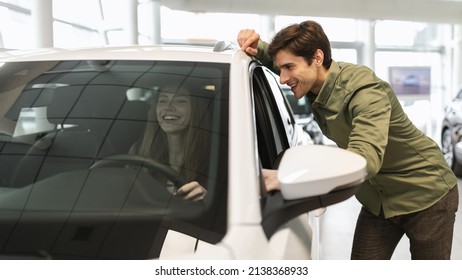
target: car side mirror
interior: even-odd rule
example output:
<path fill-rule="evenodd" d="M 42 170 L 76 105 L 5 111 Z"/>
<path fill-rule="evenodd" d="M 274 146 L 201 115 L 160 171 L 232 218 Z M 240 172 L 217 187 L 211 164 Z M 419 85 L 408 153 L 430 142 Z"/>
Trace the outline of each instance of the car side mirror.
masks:
<path fill-rule="evenodd" d="M 281 193 L 284 199 L 291 200 L 325 195 L 337 189 L 346 188 L 356 186 L 365 180 L 366 174 L 366 161 L 364 157 L 350 151 L 336 147 L 321 145 L 304 145 L 291 148 L 285 151 L 280 163 L 278 170 L 278 177 L 281 189 Z"/>

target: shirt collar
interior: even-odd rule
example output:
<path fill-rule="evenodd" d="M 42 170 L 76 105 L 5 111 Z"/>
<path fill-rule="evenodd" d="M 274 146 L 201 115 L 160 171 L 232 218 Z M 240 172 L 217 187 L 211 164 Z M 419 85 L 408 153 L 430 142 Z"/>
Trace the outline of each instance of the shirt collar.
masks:
<path fill-rule="evenodd" d="M 308 95 L 308 98 L 312 100 L 314 99 L 314 102 L 318 103 L 322 106 L 325 106 L 330 97 L 331 94 L 335 85 L 335 82 L 339 74 L 340 70 L 339 64 L 335 61 L 333 60 L 329 69 L 327 77 L 318 95 L 314 95 L 311 91 Z"/>

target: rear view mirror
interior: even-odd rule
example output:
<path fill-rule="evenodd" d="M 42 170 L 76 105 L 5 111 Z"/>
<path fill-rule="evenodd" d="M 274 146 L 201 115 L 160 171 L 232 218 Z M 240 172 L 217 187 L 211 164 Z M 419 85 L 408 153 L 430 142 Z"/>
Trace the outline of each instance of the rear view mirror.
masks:
<path fill-rule="evenodd" d="M 336 147 L 320 145 L 307 145 L 303 146 L 298 146 L 288 149 L 281 160 L 278 171 L 278 178 L 280 183 L 282 196 L 288 200 L 319 196 L 326 194 L 336 189 L 356 186 L 365 180 L 366 172 L 366 160 L 361 156 L 352 152 Z"/>

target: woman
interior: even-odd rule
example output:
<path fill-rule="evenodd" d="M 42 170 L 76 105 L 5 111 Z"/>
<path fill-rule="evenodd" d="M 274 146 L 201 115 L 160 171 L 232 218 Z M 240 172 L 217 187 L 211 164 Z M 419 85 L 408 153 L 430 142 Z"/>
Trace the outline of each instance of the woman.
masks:
<path fill-rule="evenodd" d="M 210 139 L 209 133 L 211 120 L 209 107 L 212 99 L 204 95 L 204 90 L 195 86 L 193 82 L 170 84 L 159 89 L 153 100 L 153 106 L 149 113 L 149 119 L 142 139 L 132 146 L 130 153 L 152 158 L 169 166 L 189 182 L 175 190 L 171 182 L 167 182 L 167 187 L 175 195 L 181 196 L 189 200 L 203 200 L 207 192 L 205 188 L 209 163 L 203 157 L 208 154 Z M 157 173 L 152 175 L 158 177 Z"/>

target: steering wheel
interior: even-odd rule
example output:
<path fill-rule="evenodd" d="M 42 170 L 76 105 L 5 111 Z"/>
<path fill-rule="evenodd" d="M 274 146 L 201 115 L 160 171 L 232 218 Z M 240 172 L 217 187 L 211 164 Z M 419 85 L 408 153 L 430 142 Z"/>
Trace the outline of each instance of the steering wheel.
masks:
<path fill-rule="evenodd" d="M 138 155 L 126 154 L 120 154 L 118 155 L 109 156 L 98 161 L 93 164 L 90 169 L 96 168 L 107 167 L 113 167 L 131 165 L 138 165 L 147 168 L 151 169 L 158 172 L 163 175 L 174 184 L 174 186 L 178 188 L 182 186 L 188 182 L 177 172 L 172 169 L 172 168 L 153 159 L 143 157 Z"/>

